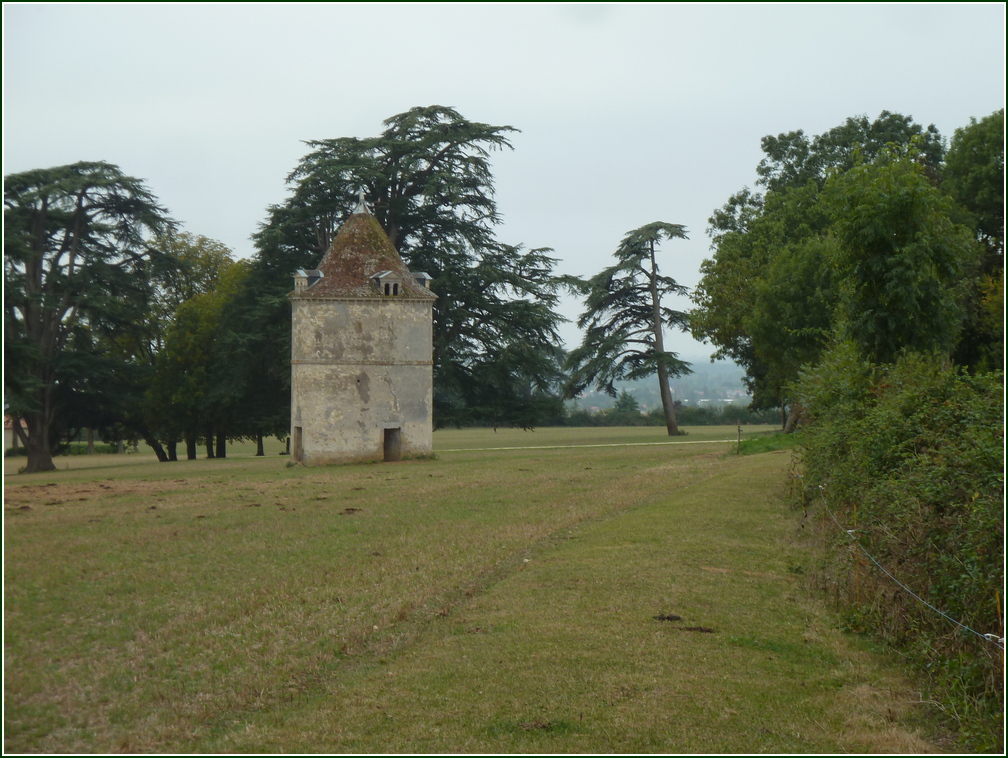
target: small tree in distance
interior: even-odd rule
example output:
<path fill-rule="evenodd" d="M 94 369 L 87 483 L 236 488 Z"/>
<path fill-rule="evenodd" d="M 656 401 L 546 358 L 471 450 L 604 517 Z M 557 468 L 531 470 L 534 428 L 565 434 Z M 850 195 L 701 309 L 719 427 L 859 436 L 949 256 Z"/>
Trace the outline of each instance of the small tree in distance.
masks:
<path fill-rule="evenodd" d="M 579 329 L 586 329 L 582 344 L 568 355 L 565 368 L 571 373 L 565 387 L 565 398 L 576 397 L 591 385 L 613 397 L 617 395 L 614 382 L 621 379 L 640 379 L 657 373 L 668 435 L 674 436 L 679 434 L 669 382 L 670 377 L 692 373 L 688 364 L 664 349 L 663 328 L 688 329 L 688 314 L 661 305 L 663 296 L 687 293 L 673 278 L 659 274 L 656 257 L 656 246 L 664 239 L 687 239 L 683 225 L 655 221 L 628 233 L 615 253 L 617 263 L 589 279 L 585 310 L 578 322 Z"/>

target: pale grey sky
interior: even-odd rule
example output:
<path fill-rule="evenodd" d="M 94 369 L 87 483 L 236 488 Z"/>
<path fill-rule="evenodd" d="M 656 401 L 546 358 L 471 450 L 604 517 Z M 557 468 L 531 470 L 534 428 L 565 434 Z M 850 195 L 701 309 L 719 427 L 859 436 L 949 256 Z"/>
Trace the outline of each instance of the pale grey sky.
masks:
<path fill-rule="evenodd" d="M 562 272 L 589 276 L 607 265 L 625 232 L 655 220 L 685 224 L 691 239 L 664 245 L 662 270 L 691 288 L 708 253 L 707 218 L 734 192 L 754 182 L 761 136 L 799 129 L 818 134 L 853 116 L 891 110 L 937 126 L 943 135 L 1005 106 L 1005 7 L 1002 3 L 965 4 L 492 4 L 3 4 L 3 174 L 85 160 L 108 160 L 145 182 L 186 230 L 221 240 L 241 256 L 252 255 L 250 238 L 268 207 L 286 197 L 284 179 L 306 150 L 301 140 L 379 134 L 382 119 L 418 105 L 452 105 L 468 119 L 517 127 L 513 151 L 493 156 L 503 242 L 554 248 Z M 706 356 L 711 350 L 680 334 L 670 341 L 686 358 Z M 569 348 L 580 340 L 573 323 L 562 330 Z M 564 314 L 575 320 L 580 304 L 567 300 Z"/>

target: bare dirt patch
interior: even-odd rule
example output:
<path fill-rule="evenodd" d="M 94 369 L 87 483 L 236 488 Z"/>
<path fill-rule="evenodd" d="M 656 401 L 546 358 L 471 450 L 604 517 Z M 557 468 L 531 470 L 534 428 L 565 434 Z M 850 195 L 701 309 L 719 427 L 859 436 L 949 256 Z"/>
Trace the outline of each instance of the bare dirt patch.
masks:
<path fill-rule="evenodd" d="M 53 483 L 41 485 L 7 486 L 4 492 L 5 510 L 13 510 L 27 505 L 34 507 L 64 505 L 72 505 L 116 498 L 140 496 L 150 498 L 178 489 L 183 480 L 141 481 L 122 481 L 110 480 L 102 482 L 66 484 Z"/>

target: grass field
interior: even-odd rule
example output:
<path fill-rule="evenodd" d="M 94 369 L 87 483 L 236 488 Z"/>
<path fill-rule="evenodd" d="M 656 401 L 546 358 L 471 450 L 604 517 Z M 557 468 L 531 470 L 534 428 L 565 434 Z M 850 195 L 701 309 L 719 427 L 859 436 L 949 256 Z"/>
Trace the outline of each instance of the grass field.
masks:
<path fill-rule="evenodd" d="M 435 460 L 322 468 L 291 467 L 276 447 L 259 459 L 233 445 L 228 459 L 158 464 L 145 456 L 74 456 L 56 473 L 5 478 L 4 748 L 6 752 L 933 752 L 916 692 L 893 662 L 835 628 L 830 614 L 800 580 L 814 558 L 796 514 L 785 502 L 789 451 L 734 457 L 735 428 L 696 428 L 671 441 L 656 428 L 438 431 Z"/>

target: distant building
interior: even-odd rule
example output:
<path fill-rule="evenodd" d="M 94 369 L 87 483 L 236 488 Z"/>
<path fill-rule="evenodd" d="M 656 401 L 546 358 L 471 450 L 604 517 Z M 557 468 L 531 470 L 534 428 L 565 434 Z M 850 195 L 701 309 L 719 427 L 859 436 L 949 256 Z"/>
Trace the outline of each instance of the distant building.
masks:
<path fill-rule="evenodd" d="M 4 450 L 12 449 L 16 450 L 21 446 L 15 431 L 15 422 L 12 416 L 8 415 L 4 415 L 3 421 L 4 437 Z M 20 426 L 27 436 L 27 427 L 24 421 L 20 420 Z"/>
<path fill-rule="evenodd" d="M 319 464 L 374 460 L 393 460 L 432 453 L 432 410 L 433 398 L 432 325 L 434 294 L 429 290 L 430 276 L 410 272 L 364 201 L 362 191 L 360 202 L 345 222 L 316 270 L 296 272 L 294 291 L 288 295 L 292 305 L 291 405 L 291 454 L 296 463 Z"/>

